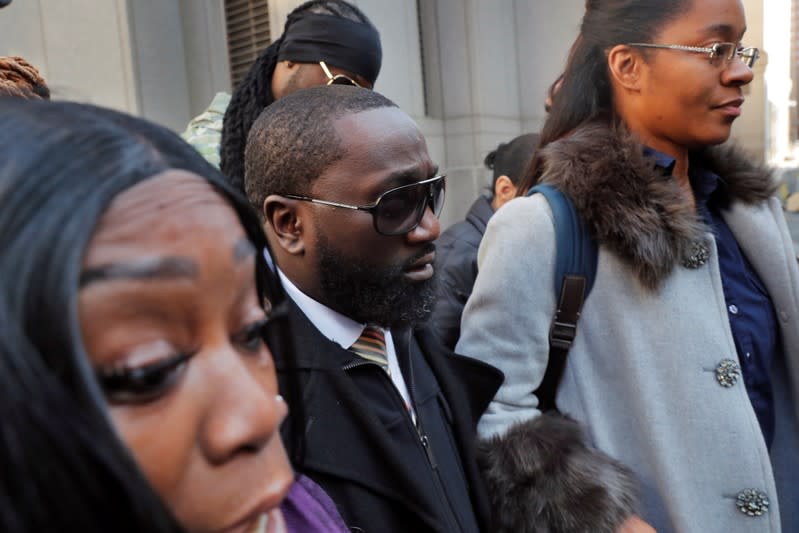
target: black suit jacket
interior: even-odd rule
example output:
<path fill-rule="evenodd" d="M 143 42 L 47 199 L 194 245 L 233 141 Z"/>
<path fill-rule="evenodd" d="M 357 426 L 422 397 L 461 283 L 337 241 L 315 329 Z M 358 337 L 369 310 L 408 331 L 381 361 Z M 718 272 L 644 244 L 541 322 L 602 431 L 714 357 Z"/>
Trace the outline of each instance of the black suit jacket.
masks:
<path fill-rule="evenodd" d="M 422 482 L 422 478 L 405 450 L 394 441 L 345 367 L 352 360 L 353 354 L 325 338 L 291 300 L 287 298 L 287 318 L 293 345 L 295 373 L 299 380 L 303 401 L 305 444 L 304 460 L 299 470 L 320 484 L 336 503 L 347 524 L 355 531 L 390 533 L 448 533 L 437 517 L 436 501 Z M 475 459 L 476 424 L 504 378 L 500 371 L 484 363 L 454 354 L 445 348 L 433 333 L 422 328 L 413 333 L 451 411 L 452 420 L 451 431 L 461 456 L 472 505 L 481 530 L 488 531 L 490 512 L 487 496 Z M 276 353 L 281 392 L 289 385 L 287 363 Z M 290 420 L 283 426 L 285 438 L 293 426 Z"/>

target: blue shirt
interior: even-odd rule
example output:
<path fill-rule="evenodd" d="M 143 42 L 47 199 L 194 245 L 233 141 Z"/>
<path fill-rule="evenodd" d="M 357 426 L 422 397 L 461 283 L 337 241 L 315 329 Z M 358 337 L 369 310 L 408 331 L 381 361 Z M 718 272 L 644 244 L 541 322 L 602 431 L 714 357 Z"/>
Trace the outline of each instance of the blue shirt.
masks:
<path fill-rule="evenodd" d="M 733 234 L 720 214 L 725 204 L 721 177 L 708 170 L 693 165 L 689 170 L 689 178 L 695 198 L 698 213 L 713 232 L 718 252 L 721 279 L 732 333 L 746 389 L 760 425 L 766 443 L 769 448 L 773 440 L 775 424 L 774 402 L 770 374 L 773 360 L 781 350 L 775 309 L 763 283 L 739 247 Z M 670 156 L 647 148 L 645 154 L 654 158 L 657 166 L 662 168 L 670 176 L 676 160 Z"/>

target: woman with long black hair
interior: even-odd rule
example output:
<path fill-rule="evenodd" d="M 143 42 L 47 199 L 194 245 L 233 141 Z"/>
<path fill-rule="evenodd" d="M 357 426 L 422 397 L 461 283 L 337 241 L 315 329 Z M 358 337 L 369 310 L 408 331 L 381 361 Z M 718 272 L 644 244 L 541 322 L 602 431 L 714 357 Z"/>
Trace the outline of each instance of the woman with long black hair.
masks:
<path fill-rule="evenodd" d="M 219 173 L 176 136 L 159 126 L 115 112 L 76 104 L 33 102 L 0 99 L 0 297 L 0 448 L 0 527 L 3 531 L 266 532 L 291 531 L 347 531 L 328 498 L 306 478 L 295 481 L 278 429 L 288 410 L 278 390 L 271 354 L 263 339 L 281 291 L 262 259 L 266 242 L 255 214 Z"/>
<path fill-rule="evenodd" d="M 557 408 L 577 420 L 588 442 L 582 440 L 577 424 L 565 418 L 541 414 L 536 394 L 549 362 L 549 329 L 556 311 L 555 276 L 556 239 L 551 210 L 541 194 L 512 201 L 491 219 L 482 244 L 477 282 L 465 310 L 457 353 L 484 359 L 504 371 L 505 382 L 480 423 L 479 432 L 486 438 L 484 464 L 502 525 L 496 531 L 616 531 L 621 524 L 643 528 L 635 513 L 660 532 L 799 532 L 799 427 L 796 402 L 799 397 L 799 270 L 770 172 L 735 147 L 717 147 L 729 139 L 733 122 L 741 114 L 746 85 L 751 82 L 758 51 L 742 44 L 747 25 L 741 0 L 588 0 L 579 36 L 572 49 L 527 181 L 553 184 L 570 197 L 598 249 L 598 269 L 593 287 L 584 304 L 556 396 Z M 636 505 L 634 485 L 641 487 Z"/>

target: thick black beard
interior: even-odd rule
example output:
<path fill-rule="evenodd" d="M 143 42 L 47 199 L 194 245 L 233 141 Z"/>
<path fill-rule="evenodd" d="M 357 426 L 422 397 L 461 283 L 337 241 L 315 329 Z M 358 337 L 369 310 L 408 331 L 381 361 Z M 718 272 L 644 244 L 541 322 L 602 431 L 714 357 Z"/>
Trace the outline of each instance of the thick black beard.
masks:
<path fill-rule="evenodd" d="M 403 274 L 403 270 L 419 258 L 435 249 L 432 244 L 405 264 L 384 266 L 377 266 L 367 261 L 345 258 L 334 250 L 324 236 L 320 235 L 317 244 L 321 290 L 324 296 L 326 305 L 357 322 L 372 324 L 387 328 L 418 324 L 428 319 L 431 314 L 436 296 L 437 275 L 426 281 L 416 283 L 408 281 Z"/>

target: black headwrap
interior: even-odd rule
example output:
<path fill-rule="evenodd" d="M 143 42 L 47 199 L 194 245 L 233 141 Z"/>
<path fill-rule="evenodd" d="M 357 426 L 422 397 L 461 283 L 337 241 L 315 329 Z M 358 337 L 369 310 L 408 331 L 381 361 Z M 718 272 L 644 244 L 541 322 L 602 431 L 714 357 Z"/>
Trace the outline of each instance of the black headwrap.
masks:
<path fill-rule="evenodd" d="M 278 61 L 288 60 L 306 63 L 314 63 L 322 61 L 355 75 L 361 76 L 374 84 L 380 70 L 382 59 L 382 51 L 379 34 L 375 28 L 369 24 L 358 22 L 335 16 L 320 14 L 309 14 L 291 25 L 283 37 L 283 41 L 278 54 Z"/>

